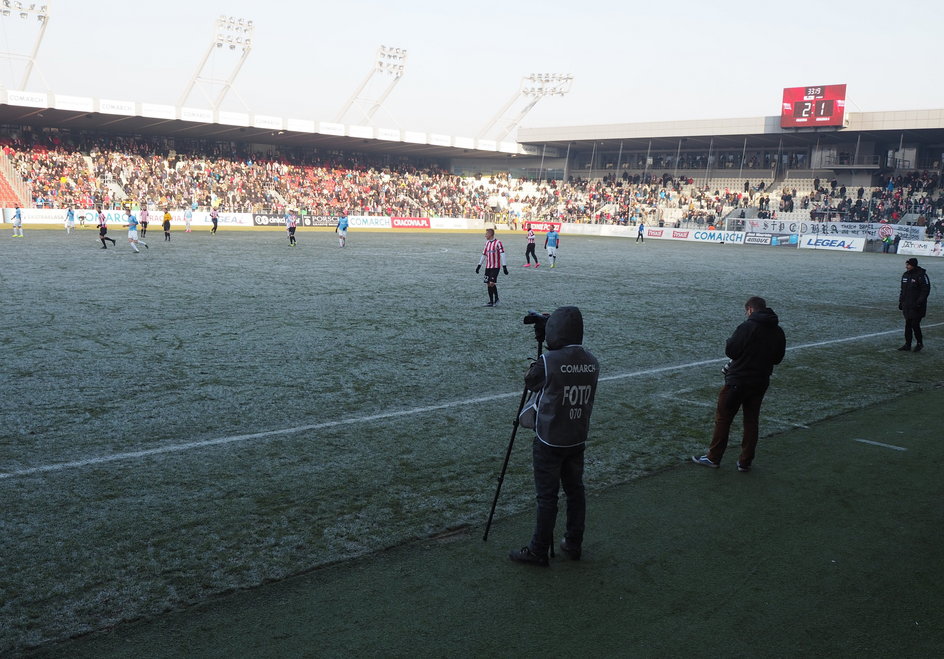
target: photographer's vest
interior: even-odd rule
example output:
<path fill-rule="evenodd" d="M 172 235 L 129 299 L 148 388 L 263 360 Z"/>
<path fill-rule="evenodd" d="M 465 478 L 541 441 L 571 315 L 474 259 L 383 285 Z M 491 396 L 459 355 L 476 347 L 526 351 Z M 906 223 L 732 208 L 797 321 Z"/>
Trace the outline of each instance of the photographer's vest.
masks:
<path fill-rule="evenodd" d="M 599 375 L 599 364 L 595 357 L 580 345 L 572 345 L 556 350 L 552 350 L 542 355 L 545 368 L 545 383 L 536 403 L 537 410 L 535 431 L 539 440 L 551 446 L 566 447 L 583 444 L 587 439 L 591 414 Z"/>

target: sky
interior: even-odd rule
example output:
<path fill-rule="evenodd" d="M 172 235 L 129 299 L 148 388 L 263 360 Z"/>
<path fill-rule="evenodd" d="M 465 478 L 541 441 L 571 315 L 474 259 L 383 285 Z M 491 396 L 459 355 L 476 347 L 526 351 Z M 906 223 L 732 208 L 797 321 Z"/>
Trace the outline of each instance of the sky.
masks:
<path fill-rule="evenodd" d="M 944 88 L 939 75 L 944 16 L 939 0 L 853 1 L 664 0 L 522 1 L 479 0 L 463 3 L 424 0 L 307 2 L 229 0 L 48 0 L 50 18 L 26 90 L 173 105 L 178 103 L 208 50 L 219 15 L 251 19 L 254 25 L 253 46 L 220 109 L 331 122 L 369 74 L 379 45 L 406 49 L 405 72 L 371 122 L 364 118 L 365 103 L 357 102 L 342 123 L 474 137 L 518 94 L 522 78 L 532 73 L 566 73 L 574 76 L 568 95 L 542 98 L 520 123 L 526 127 L 562 126 L 767 116 L 778 115 L 783 87 L 847 83 L 847 112 L 944 108 Z M 14 16 L 0 18 L 0 85 L 20 89 L 24 62 L 9 55 L 30 53 L 40 28 L 37 20 Z M 214 50 L 201 76 L 225 80 L 235 68 L 239 51 Z M 185 105 L 210 109 L 220 86 L 198 82 Z M 376 99 L 391 80 L 375 76 L 363 95 Z M 505 124 L 525 106 L 520 96 L 502 117 Z"/>

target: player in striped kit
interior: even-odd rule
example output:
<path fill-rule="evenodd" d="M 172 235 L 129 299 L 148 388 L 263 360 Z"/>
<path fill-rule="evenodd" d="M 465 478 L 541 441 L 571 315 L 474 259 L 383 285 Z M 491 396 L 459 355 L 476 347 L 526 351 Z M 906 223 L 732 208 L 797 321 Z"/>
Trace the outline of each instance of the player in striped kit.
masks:
<path fill-rule="evenodd" d="M 495 238 L 495 229 L 488 228 L 485 235 L 486 240 L 480 261 L 475 272 L 479 273 L 484 262 L 486 268 L 484 278 L 489 296 L 489 302 L 483 306 L 494 307 L 500 302 L 497 288 L 497 280 L 499 268 L 503 269 L 504 274 L 508 275 L 505 253 L 502 242 Z"/>
<path fill-rule="evenodd" d="M 107 237 L 108 228 L 105 214 L 100 208 L 98 214 L 98 219 L 99 239 L 102 244 L 102 249 L 107 249 L 106 240 L 111 242 L 113 246 L 117 244 L 114 239 Z"/>
<path fill-rule="evenodd" d="M 285 221 L 290 247 L 297 247 L 297 242 L 295 236 L 298 220 L 296 212 L 293 210 L 285 215 Z"/>
<path fill-rule="evenodd" d="M 526 259 L 526 264 L 522 267 L 531 267 L 530 262 L 531 257 L 533 256 L 535 261 L 534 268 L 540 267 L 535 250 L 535 235 L 530 223 L 525 225 L 528 232 L 527 236 Z"/>

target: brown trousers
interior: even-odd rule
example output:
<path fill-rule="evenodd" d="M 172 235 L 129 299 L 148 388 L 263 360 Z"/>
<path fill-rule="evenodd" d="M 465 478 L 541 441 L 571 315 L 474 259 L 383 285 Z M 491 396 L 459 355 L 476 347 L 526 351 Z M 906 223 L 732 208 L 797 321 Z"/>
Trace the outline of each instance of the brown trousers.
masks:
<path fill-rule="evenodd" d="M 741 465 L 750 466 L 755 456 L 759 433 L 759 418 L 762 402 L 769 383 L 758 385 L 724 385 L 718 395 L 713 436 L 707 455 L 712 462 L 720 463 L 728 444 L 730 428 L 739 410 L 743 407 L 743 435 L 739 460 Z"/>

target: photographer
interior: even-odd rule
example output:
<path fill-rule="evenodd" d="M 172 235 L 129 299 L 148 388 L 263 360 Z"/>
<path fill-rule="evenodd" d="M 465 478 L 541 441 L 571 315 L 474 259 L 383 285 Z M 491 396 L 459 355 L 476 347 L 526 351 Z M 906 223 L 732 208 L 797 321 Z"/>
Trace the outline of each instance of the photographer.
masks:
<path fill-rule="evenodd" d="M 534 415 L 533 465 L 537 504 L 537 521 L 530 545 L 511 551 L 509 557 L 513 561 L 547 567 L 557 514 L 559 487 L 563 487 L 567 499 L 566 532 L 560 546 L 564 553 L 574 560 L 580 559 L 585 522 L 585 494 L 583 482 L 584 452 L 599 374 L 598 360 L 581 345 L 583 338 L 583 319 L 578 307 L 560 307 L 547 318 L 545 330 L 547 350 L 531 367 L 525 377 L 526 388 L 537 393 L 533 403 Z"/>
<path fill-rule="evenodd" d="M 738 326 L 726 343 L 725 354 L 731 361 L 723 367 L 724 385 L 718 394 L 713 435 L 708 451 L 705 455 L 691 457 L 694 463 L 711 468 L 718 468 L 727 447 L 731 425 L 743 405 L 743 435 L 740 455 L 736 465 L 739 472 L 749 472 L 755 455 L 759 434 L 759 419 L 761 407 L 774 366 L 781 363 L 785 355 L 786 340 L 777 315 L 766 303 L 763 298 L 754 296 L 748 299 L 744 306 L 747 319 Z"/>

